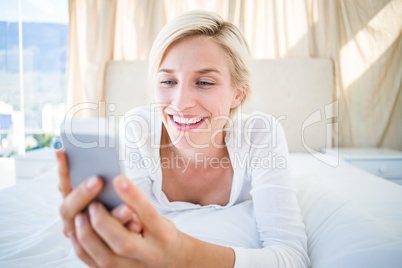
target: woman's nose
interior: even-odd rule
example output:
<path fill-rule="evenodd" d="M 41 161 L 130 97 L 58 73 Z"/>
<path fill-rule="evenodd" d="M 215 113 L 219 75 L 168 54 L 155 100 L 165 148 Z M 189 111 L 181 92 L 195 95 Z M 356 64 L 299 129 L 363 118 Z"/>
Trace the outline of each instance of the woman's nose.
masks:
<path fill-rule="evenodd" d="M 182 84 L 178 86 L 173 98 L 172 103 L 182 111 L 183 111 L 194 106 L 195 105 L 196 97 L 193 90 L 191 86 Z"/>

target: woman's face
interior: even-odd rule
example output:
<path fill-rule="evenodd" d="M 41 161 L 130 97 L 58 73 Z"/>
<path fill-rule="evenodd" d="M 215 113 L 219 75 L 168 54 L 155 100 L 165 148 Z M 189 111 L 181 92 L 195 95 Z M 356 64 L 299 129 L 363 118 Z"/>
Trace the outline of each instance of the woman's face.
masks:
<path fill-rule="evenodd" d="M 171 141 L 179 148 L 185 149 L 198 148 L 205 148 L 212 145 L 222 145 L 224 136 L 222 131 L 229 117 L 230 109 L 235 107 L 240 103 L 242 96 L 240 90 L 235 90 L 232 86 L 228 62 L 225 56 L 224 51 L 216 42 L 204 36 L 195 36 L 183 40 L 169 48 L 166 52 L 158 71 L 156 85 L 156 101 L 162 105 L 161 112 L 162 119 Z"/>

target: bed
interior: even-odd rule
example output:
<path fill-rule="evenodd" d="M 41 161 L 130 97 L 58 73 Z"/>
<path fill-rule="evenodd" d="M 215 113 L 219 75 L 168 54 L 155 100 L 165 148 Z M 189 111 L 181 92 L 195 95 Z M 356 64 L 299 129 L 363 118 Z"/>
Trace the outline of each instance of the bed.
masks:
<path fill-rule="evenodd" d="M 254 109 L 285 117 L 281 122 L 284 127 L 291 152 L 289 161 L 292 168 L 292 176 L 308 237 L 308 249 L 313 267 L 331 268 L 336 267 L 402 267 L 402 187 L 351 165 L 334 155 L 325 154 L 321 151 L 331 147 L 336 143 L 337 113 L 337 102 L 333 98 L 332 64 L 328 59 L 296 59 L 292 60 L 270 60 L 253 62 L 256 73 L 254 81 L 254 95 L 244 109 L 249 111 Z M 56 165 L 48 171 L 29 180 L 20 180 L 16 185 L 0 191 L 0 267 L 86 267 L 77 259 L 68 239 L 61 232 L 62 224 L 58 213 L 61 197 L 57 189 L 58 179 Z M 106 112 L 108 117 L 122 115 L 132 105 L 142 105 L 146 102 L 152 102 L 152 93 L 146 83 L 136 86 L 144 89 L 140 92 L 132 93 L 132 81 L 141 81 L 146 72 L 146 62 L 110 62 L 107 68 L 105 79 Z M 201 233 L 207 229 L 198 226 L 221 224 L 230 220 L 230 215 L 212 211 L 196 218 L 186 215 L 179 215 L 173 220 L 178 228 L 192 235 L 204 236 L 205 240 L 219 240 L 219 234 Z M 236 226 L 240 231 L 248 226 Z M 48 149 L 48 155 L 52 156 L 53 152 Z M 123 94 L 125 101 L 120 100 Z"/>
<path fill-rule="evenodd" d="M 313 267 L 331 268 L 340 267 L 401 267 L 402 261 L 402 187 L 396 184 L 370 174 L 341 160 L 338 167 L 334 168 L 308 154 L 291 154 L 290 160 L 293 168 L 292 174 L 308 236 L 309 253 Z M 0 192 L 0 267 L 85 267 L 76 257 L 68 239 L 61 233 L 62 224 L 57 210 L 62 200 L 57 188 L 57 172 L 56 167 L 46 173 L 31 180 L 25 180 Z M 227 215 L 215 215 L 213 213 L 200 218 L 190 220 L 184 217 L 174 222 L 180 229 L 199 234 L 200 230 L 190 226 L 219 224 L 228 220 Z"/>

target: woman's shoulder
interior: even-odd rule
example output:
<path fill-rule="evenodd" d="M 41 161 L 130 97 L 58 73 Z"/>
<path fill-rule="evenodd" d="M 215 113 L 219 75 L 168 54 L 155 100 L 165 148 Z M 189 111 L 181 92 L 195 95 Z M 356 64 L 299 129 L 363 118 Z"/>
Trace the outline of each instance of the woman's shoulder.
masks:
<path fill-rule="evenodd" d="M 237 144 L 238 145 L 234 147 L 240 147 L 242 148 L 247 147 L 260 149 L 265 148 L 269 148 L 278 144 L 286 143 L 286 140 L 284 132 L 280 122 L 280 121 L 284 119 L 280 117 L 278 118 L 272 115 L 260 112 L 255 112 L 248 114 L 245 113 L 239 114 L 234 118 L 233 127 L 231 133 L 231 141 L 237 143 L 241 141 L 241 145 Z"/>
<path fill-rule="evenodd" d="M 249 114 L 245 113 L 238 114 L 234 119 L 233 128 L 235 133 L 239 134 L 239 132 L 245 134 L 258 133 L 262 134 L 257 136 L 265 135 L 262 133 L 273 133 L 284 132 L 280 122 L 285 119 L 283 116 L 277 117 L 276 116 L 260 112 L 254 112 Z"/>
<path fill-rule="evenodd" d="M 237 123 L 243 125 L 241 126 L 250 127 L 258 127 L 276 124 L 279 124 L 280 119 L 282 118 L 277 118 L 276 116 L 257 111 L 256 112 L 248 113 L 242 113 L 237 115 L 235 121 L 236 119 Z"/>

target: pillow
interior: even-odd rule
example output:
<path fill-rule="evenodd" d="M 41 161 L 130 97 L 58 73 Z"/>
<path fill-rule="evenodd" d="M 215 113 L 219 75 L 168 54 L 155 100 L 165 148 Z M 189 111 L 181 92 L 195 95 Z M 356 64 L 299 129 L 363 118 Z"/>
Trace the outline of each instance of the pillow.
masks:
<path fill-rule="evenodd" d="M 401 267 L 402 261 L 402 187 L 370 174 L 351 166 L 343 161 L 337 168 L 332 168 L 315 159 L 314 164 L 311 156 L 294 159 L 298 163 L 294 167 L 293 177 L 295 185 L 298 191 L 297 195 L 309 240 L 308 241 L 309 255 L 314 267 Z M 358 180 L 365 179 L 364 185 Z M 384 196 L 380 200 L 381 192 Z"/>

